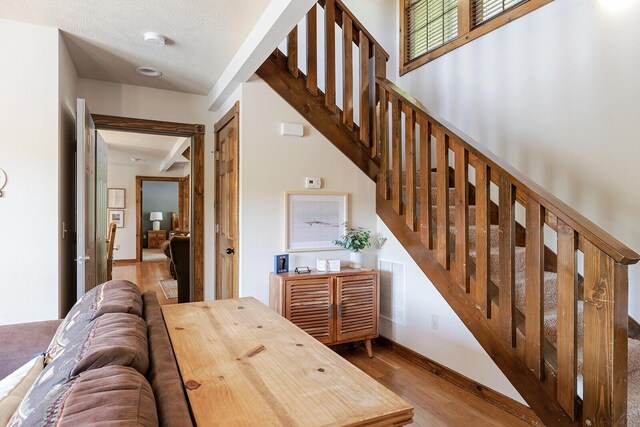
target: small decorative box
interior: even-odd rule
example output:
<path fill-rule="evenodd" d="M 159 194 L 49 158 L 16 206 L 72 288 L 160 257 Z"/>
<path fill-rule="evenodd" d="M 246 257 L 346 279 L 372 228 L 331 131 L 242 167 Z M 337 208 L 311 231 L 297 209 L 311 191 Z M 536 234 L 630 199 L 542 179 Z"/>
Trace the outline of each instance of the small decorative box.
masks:
<path fill-rule="evenodd" d="M 328 261 L 325 259 L 318 259 L 317 261 L 317 265 L 316 267 L 318 272 L 326 272 L 328 267 Z"/>
<path fill-rule="evenodd" d="M 341 269 L 341 264 L 340 260 L 328 260 L 328 267 L 330 272 L 339 272 Z"/>

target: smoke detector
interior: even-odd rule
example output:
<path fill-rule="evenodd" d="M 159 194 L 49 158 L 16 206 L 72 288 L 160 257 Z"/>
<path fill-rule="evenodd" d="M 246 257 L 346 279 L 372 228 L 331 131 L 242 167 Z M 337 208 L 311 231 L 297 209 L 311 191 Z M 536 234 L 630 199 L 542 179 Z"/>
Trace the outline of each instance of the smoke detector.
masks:
<path fill-rule="evenodd" d="M 136 70 L 139 74 L 150 77 L 159 77 L 163 74 L 162 73 L 161 71 L 155 68 L 146 66 L 141 66 L 143 67 L 138 67 Z"/>
<path fill-rule="evenodd" d="M 166 42 L 166 37 L 156 32 L 146 32 L 143 34 L 144 40 L 144 41 L 150 44 L 158 46 L 164 46 Z"/>

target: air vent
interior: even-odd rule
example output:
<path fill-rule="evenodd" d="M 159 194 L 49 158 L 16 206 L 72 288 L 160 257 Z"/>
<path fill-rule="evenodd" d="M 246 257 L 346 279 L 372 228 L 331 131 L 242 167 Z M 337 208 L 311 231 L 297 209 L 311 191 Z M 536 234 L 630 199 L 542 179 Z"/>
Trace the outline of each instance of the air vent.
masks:
<path fill-rule="evenodd" d="M 406 264 L 388 260 L 381 259 L 378 261 L 380 274 L 380 316 L 399 325 L 406 325 L 406 292 L 405 269 Z"/>

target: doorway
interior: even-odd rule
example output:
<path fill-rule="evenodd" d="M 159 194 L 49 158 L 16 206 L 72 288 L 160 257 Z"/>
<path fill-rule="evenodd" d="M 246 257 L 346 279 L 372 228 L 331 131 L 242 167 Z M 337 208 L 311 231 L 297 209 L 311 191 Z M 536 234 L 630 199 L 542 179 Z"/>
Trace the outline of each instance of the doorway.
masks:
<path fill-rule="evenodd" d="M 204 192 L 204 144 L 205 126 L 200 124 L 187 124 L 121 117 L 91 114 L 96 130 L 127 132 L 135 134 L 146 134 L 175 137 L 181 138 L 186 141 L 186 149 L 177 153 L 188 157 L 190 169 L 186 176 L 181 176 L 182 180 L 177 180 L 179 192 L 182 196 L 181 201 L 181 206 L 176 213 L 177 221 L 171 224 L 187 225 L 190 233 L 190 238 L 188 251 L 190 266 L 189 301 L 202 301 L 204 297 Z M 136 221 L 136 226 L 141 225 L 141 221 Z"/>
<path fill-rule="evenodd" d="M 181 219 L 189 217 L 189 192 L 183 191 L 183 184 L 189 177 L 141 176 L 136 176 L 136 262 L 143 262 L 164 260 L 163 243 L 176 233 L 189 233 L 188 222 Z"/>
<path fill-rule="evenodd" d="M 216 278 L 215 295 L 216 299 L 238 298 L 239 294 L 238 277 L 239 273 L 238 222 L 239 213 L 238 209 L 239 189 L 238 185 L 239 175 L 239 103 L 236 103 L 215 126 L 216 168 L 215 182 L 216 230 L 215 248 L 216 258 Z"/>

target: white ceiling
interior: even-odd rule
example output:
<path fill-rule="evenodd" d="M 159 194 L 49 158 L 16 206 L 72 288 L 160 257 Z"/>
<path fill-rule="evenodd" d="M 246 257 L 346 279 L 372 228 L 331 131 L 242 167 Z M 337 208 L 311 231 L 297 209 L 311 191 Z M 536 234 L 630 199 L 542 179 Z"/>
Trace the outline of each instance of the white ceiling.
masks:
<path fill-rule="evenodd" d="M 116 164 L 132 164 L 131 158 L 139 159 L 138 163 L 143 163 L 156 164 L 168 157 L 173 148 L 182 138 L 178 137 L 136 133 L 105 130 L 99 130 L 100 135 L 103 137 L 109 148 L 109 162 Z M 187 164 L 188 160 L 184 158 L 174 164 L 177 167 Z"/>
<path fill-rule="evenodd" d="M 120 0 L 1 0 L 0 5 L 0 18 L 59 28 L 63 31 L 64 39 L 80 77 L 206 95 L 217 80 L 268 5 L 270 0 L 146 0 L 142 1 Z M 165 47 L 154 46 L 144 42 L 142 34 L 147 31 L 159 32 L 170 39 Z M 135 72 L 138 66 L 149 66 L 161 69 L 163 76 L 156 78 L 141 76 Z"/>

